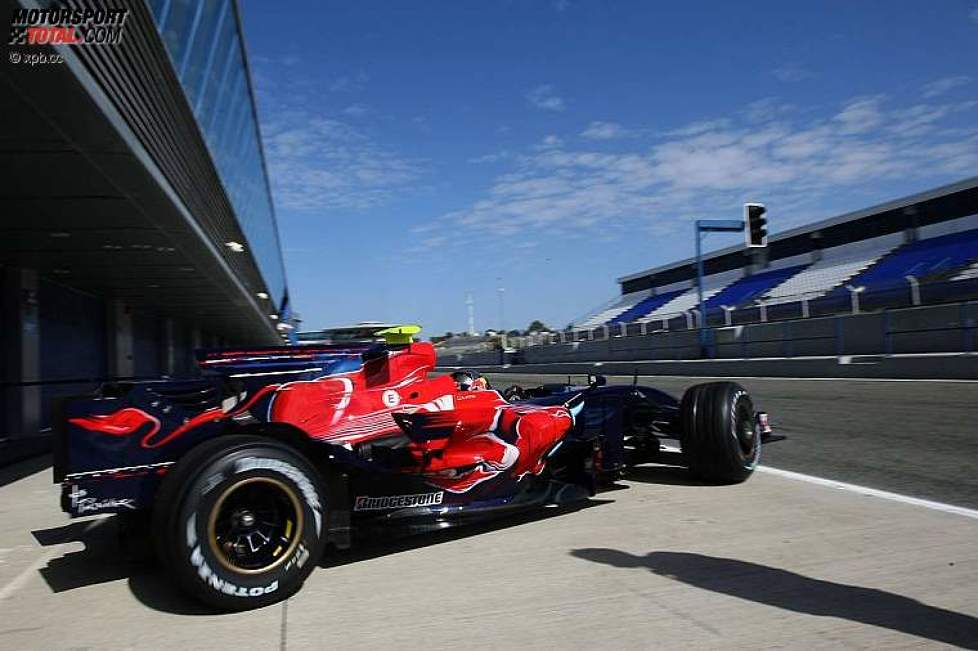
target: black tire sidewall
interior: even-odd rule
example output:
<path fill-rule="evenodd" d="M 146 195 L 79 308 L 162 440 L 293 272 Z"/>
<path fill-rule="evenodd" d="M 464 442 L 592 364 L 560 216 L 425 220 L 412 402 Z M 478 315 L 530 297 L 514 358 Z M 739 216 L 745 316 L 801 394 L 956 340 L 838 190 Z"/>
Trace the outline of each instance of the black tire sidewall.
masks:
<path fill-rule="evenodd" d="M 740 409 L 740 404 L 746 402 L 747 404 L 747 413 L 748 425 L 754 432 L 753 440 L 754 446 L 751 450 L 750 455 L 746 455 L 740 448 L 740 442 L 737 437 L 735 432 L 733 436 L 733 444 L 744 468 L 748 472 L 753 472 L 761 458 L 761 436 L 757 429 L 757 425 L 754 421 L 754 402 L 748 394 L 743 388 L 738 386 L 739 393 L 735 395 L 733 406 L 734 414 L 734 428 L 740 424 L 738 420 Z"/>
<path fill-rule="evenodd" d="M 707 481 L 726 483 L 734 483 L 746 480 L 759 462 L 760 442 L 755 430 L 754 444 L 749 455 L 744 453 L 737 437 L 737 430 L 742 418 L 750 418 L 749 426 L 753 428 L 754 408 L 748 392 L 738 384 L 730 382 L 716 382 L 696 385 L 687 390 L 681 403 L 681 416 L 683 420 L 682 448 L 693 474 Z"/>
<path fill-rule="evenodd" d="M 729 445 L 731 451 L 747 473 L 752 472 L 758 463 L 760 454 L 760 438 L 757 432 L 753 421 L 754 415 L 753 403 L 747 391 L 740 386 L 733 384 L 726 390 L 734 395 L 725 398 L 730 405 L 731 413 L 729 428 L 731 428 Z M 756 431 L 753 437 L 753 447 L 749 455 L 744 453 L 737 437 L 737 429 L 740 424 L 740 416 L 741 406 L 746 402 L 748 425 Z"/>
<path fill-rule="evenodd" d="M 215 453 L 189 480 L 179 502 L 173 505 L 166 538 L 170 564 L 183 588 L 205 602 L 218 608 L 238 610 L 258 607 L 282 600 L 298 590 L 319 559 L 325 539 L 326 521 L 325 493 L 320 486 L 316 472 L 300 455 L 283 446 L 261 442 Z M 208 542 L 208 521 L 219 497 L 232 484 L 255 477 L 274 479 L 294 491 L 303 514 L 303 524 L 297 544 L 279 564 L 266 572 L 251 574 L 231 570 L 220 562 Z"/>

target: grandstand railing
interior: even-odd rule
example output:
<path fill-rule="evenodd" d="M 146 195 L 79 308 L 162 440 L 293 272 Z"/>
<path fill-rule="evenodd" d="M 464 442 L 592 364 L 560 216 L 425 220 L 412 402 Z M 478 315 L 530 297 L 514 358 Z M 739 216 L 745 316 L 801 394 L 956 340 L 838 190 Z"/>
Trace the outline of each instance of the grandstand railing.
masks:
<path fill-rule="evenodd" d="M 839 315 L 878 312 L 893 309 L 927 305 L 936 305 L 978 300 L 978 277 L 955 280 L 923 281 L 908 275 L 901 282 L 869 288 L 844 286 L 816 296 L 799 295 L 788 301 L 780 297 L 777 303 L 767 304 L 762 301 L 743 306 L 721 306 L 706 309 L 706 323 L 707 327 L 721 327 Z M 535 333 L 525 337 L 509 337 L 509 347 L 520 349 L 532 346 L 608 339 L 616 337 L 641 336 L 664 332 L 698 329 L 700 322 L 699 310 L 694 309 L 683 312 L 663 315 L 652 320 L 638 320 L 627 323 L 606 324 L 590 328 L 570 328 L 560 332 Z"/>

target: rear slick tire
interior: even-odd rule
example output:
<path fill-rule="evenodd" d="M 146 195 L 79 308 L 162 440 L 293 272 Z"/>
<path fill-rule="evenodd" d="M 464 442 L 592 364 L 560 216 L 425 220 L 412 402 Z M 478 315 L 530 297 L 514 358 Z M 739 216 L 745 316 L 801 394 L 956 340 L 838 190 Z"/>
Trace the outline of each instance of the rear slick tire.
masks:
<path fill-rule="evenodd" d="M 255 436 L 223 436 L 202 444 L 183 457 L 166 477 L 158 493 L 153 523 L 158 555 L 184 591 L 218 610 L 248 610 L 281 601 L 295 593 L 320 560 L 326 536 L 326 499 L 316 471 L 300 453 L 279 442 Z"/>
<path fill-rule="evenodd" d="M 680 405 L 682 425 L 681 447 L 691 474 L 698 479 L 712 483 L 739 483 L 745 481 L 753 472 L 759 462 L 761 442 L 755 426 L 755 414 L 752 401 L 746 390 L 738 384 L 730 382 L 715 382 L 695 385 L 685 392 Z"/>

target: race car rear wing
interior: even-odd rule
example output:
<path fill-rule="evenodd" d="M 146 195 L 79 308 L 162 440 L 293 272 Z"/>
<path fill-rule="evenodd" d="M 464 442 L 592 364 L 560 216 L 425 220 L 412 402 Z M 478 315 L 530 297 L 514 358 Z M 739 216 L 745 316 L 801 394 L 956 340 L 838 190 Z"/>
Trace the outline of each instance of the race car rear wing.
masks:
<path fill-rule="evenodd" d="M 359 343 L 355 344 L 318 344 L 294 346 L 268 346 L 222 349 L 202 349 L 195 352 L 198 366 L 205 375 L 222 375 L 316 371 L 326 373 L 341 372 L 346 365 L 352 370 L 361 363 L 375 357 L 384 356 L 392 347 L 389 343 Z"/>

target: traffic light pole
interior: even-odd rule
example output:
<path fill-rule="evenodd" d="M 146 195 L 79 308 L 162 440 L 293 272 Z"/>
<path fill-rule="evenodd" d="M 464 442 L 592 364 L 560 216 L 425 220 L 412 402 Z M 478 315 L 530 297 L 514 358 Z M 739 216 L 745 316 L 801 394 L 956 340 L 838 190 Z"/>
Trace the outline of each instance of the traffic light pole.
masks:
<path fill-rule="evenodd" d="M 704 268 L 704 264 L 702 258 L 702 241 L 704 234 L 701 229 L 702 225 L 702 220 L 695 221 L 695 243 L 697 278 L 698 306 L 699 313 L 699 332 L 700 354 L 701 357 L 707 356 L 707 346 L 705 326 L 705 305 L 703 288 Z"/>
<path fill-rule="evenodd" d="M 713 232 L 742 232 L 745 228 L 745 222 L 740 220 L 696 220 L 694 229 L 697 273 L 697 286 L 699 313 L 699 337 L 701 356 L 706 357 L 712 357 L 707 339 L 706 322 L 706 315 L 703 284 L 704 275 L 704 265 L 702 257 L 702 240 L 706 233 Z"/>

